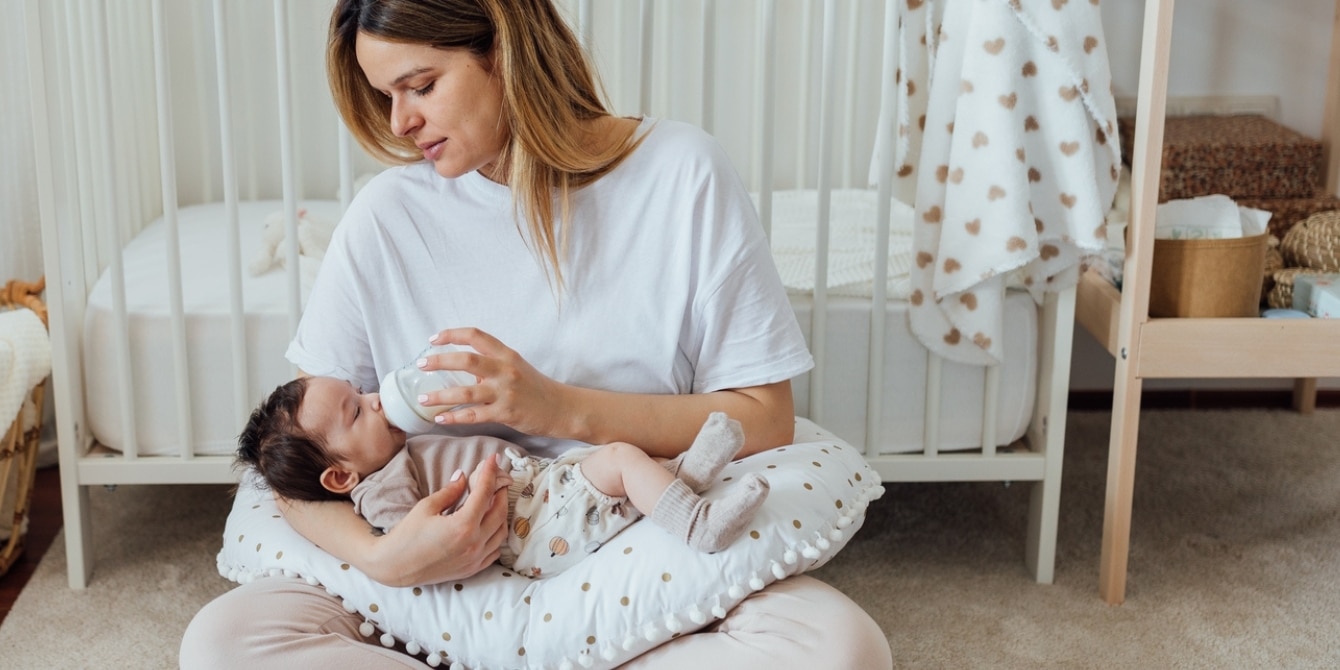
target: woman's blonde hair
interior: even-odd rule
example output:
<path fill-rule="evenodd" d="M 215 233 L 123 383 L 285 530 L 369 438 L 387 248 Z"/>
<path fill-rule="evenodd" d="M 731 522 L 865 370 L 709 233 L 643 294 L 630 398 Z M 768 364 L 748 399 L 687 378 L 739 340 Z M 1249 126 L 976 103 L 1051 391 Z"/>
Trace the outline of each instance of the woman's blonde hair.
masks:
<path fill-rule="evenodd" d="M 422 44 L 441 49 L 465 49 L 482 59 L 492 55 L 503 93 L 502 115 L 510 133 L 497 162 L 500 177 L 513 190 L 514 205 L 527 224 L 537 257 L 550 268 L 559 288 L 563 285 L 557 222 L 568 225 L 572 192 L 609 172 L 637 146 L 633 137 L 621 142 L 592 142 L 588 122 L 609 115 L 592 68 L 581 45 L 551 0 L 339 0 L 332 14 L 327 49 L 327 73 L 334 100 L 348 128 L 363 147 L 380 160 L 393 164 L 410 164 L 423 158 L 411 138 L 397 137 L 390 127 L 391 101 L 368 83 L 356 59 L 356 37 L 361 32 L 387 41 Z M 560 205 L 555 221 L 555 194 Z"/>

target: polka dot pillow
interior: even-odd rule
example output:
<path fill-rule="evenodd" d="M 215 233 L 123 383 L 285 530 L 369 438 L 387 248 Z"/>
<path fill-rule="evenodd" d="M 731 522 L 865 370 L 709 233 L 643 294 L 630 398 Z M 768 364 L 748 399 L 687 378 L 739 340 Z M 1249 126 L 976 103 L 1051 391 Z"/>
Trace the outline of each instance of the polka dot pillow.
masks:
<path fill-rule="evenodd" d="M 638 522 L 575 567 L 546 579 L 531 579 L 496 565 L 471 578 L 422 587 L 396 588 L 381 585 L 302 538 L 282 519 L 269 492 L 257 487 L 254 472 L 244 477 L 227 523 L 218 562 L 219 574 L 239 583 L 280 575 L 299 576 L 341 598 L 346 608 L 366 618 L 361 632 L 389 647 L 399 642 L 430 665 L 453 668 L 612 668 L 682 633 L 698 629 L 721 617 L 750 593 L 786 577 L 817 568 L 830 560 L 861 526 L 868 502 L 884 493 L 878 477 L 854 448 L 805 419 L 797 420 L 796 444 L 744 458 L 727 466 L 721 477 L 729 480 L 751 471 L 764 472 L 771 484 L 770 495 L 745 534 L 725 550 L 710 555 L 692 549 L 652 523 Z"/>

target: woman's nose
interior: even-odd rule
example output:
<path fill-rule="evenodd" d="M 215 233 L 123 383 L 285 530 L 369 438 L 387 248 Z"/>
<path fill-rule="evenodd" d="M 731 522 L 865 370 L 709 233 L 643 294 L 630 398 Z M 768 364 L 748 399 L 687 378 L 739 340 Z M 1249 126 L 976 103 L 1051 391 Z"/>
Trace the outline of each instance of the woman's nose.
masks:
<path fill-rule="evenodd" d="M 412 105 L 406 102 L 403 97 L 395 96 L 392 100 L 390 119 L 391 129 L 394 134 L 399 137 L 409 136 L 420 125 L 419 118 Z"/>

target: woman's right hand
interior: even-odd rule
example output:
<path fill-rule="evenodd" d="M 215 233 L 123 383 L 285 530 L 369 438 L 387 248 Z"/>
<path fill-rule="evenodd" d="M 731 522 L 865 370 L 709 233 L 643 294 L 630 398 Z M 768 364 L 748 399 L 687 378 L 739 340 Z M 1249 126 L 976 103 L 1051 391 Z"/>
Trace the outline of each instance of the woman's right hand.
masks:
<path fill-rule="evenodd" d="M 501 472 L 493 458 L 485 458 L 469 476 L 469 488 L 472 492 L 457 511 L 444 515 L 465 492 L 466 478 L 461 476 L 422 500 L 376 544 L 374 561 L 386 569 L 387 585 L 405 587 L 468 578 L 498 559 L 498 549 L 507 538 L 507 490 L 512 478 Z"/>
<path fill-rule="evenodd" d="M 507 488 L 511 481 L 510 476 L 500 468 L 493 457 L 480 462 L 468 479 L 470 493 L 461 508 L 450 514 L 442 515 L 466 493 L 467 477 L 459 477 L 439 490 L 419 501 L 409 513 L 383 537 L 376 540 L 370 561 L 379 575 L 377 580 L 388 585 L 402 587 L 437 583 L 472 576 L 498 559 L 499 550 L 507 535 Z"/>

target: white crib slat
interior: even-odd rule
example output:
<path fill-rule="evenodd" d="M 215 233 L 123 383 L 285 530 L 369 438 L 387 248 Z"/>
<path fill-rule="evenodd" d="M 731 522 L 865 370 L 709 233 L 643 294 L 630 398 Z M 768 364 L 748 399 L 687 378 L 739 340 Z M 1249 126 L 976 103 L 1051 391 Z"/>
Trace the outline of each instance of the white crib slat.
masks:
<path fill-rule="evenodd" d="M 943 358 L 928 351 L 926 384 L 925 391 L 925 415 L 923 427 L 923 454 L 929 457 L 937 456 L 939 451 L 940 437 L 941 399 Z"/>
<path fill-rule="evenodd" d="M 881 139 L 876 152 L 881 158 L 878 168 L 878 197 L 876 217 L 876 237 L 870 319 L 869 358 L 870 363 L 867 380 L 865 453 L 869 456 L 877 455 L 883 443 L 883 417 L 885 378 L 884 366 L 886 339 L 888 266 L 893 168 L 894 107 L 897 89 L 895 82 L 897 66 L 897 0 L 886 0 L 881 67 L 881 100 L 878 117 L 878 126 L 886 132 L 876 134 Z"/>
<path fill-rule="evenodd" d="M 808 183 L 807 174 L 810 124 L 809 119 L 810 104 L 814 97 L 812 93 L 812 28 L 817 22 L 818 2 L 806 1 L 804 5 L 806 14 L 800 24 L 799 66 L 800 70 L 797 77 L 799 94 L 797 98 L 797 134 L 795 142 L 796 154 L 794 188 L 802 188 Z"/>
<path fill-rule="evenodd" d="M 715 90 L 716 44 L 716 0 L 703 0 L 700 25 L 702 40 L 702 67 L 701 76 L 702 84 L 700 114 L 700 126 L 709 134 L 713 133 L 715 117 Z"/>
<path fill-rule="evenodd" d="M 185 318 L 183 304 L 179 233 L 174 131 L 168 63 L 167 30 L 165 24 L 163 0 L 153 0 L 153 38 L 157 87 L 157 100 L 163 212 L 165 226 L 168 285 L 176 392 L 180 455 L 187 460 L 194 456 L 193 423 L 190 405 L 190 389 L 186 342 Z"/>
<path fill-rule="evenodd" d="M 137 194 L 139 214 L 135 221 L 142 225 L 153 219 L 157 214 L 161 195 L 158 191 L 158 168 L 156 133 L 157 114 L 146 110 L 142 113 L 133 113 L 134 127 L 134 137 L 141 139 L 135 143 Z M 144 41 L 132 38 L 142 31 L 143 3 L 136 3 L 134 13 L 128 12 L 123 29 L 134 47 L 126 70 L 123 74 L 127 77 L 127 87 L 134 91 L 134 99 L 141 102 L 153 96 L 153 71 L 152 50 L 143 47 Z"/>
<path fill-rule="evenodd" d="M 96 117 L 98 138 L 97 149 L 101 154 L 98 161 L 98 169 L 102 172 L 95 181 L 95 196 L 103 216 L 102 243 L 109 262 L 114 321 L 114 339 L 120 383 L 119 408 L 123 425 L 124 456 L 133 459 L 138 455 L 127 315 L 124 269 L 122 259 L 120 232 L 115 219 L 115 149 L 111 114 L 103 113 Z M 105 109 L 106 101 L 111 100 L 105 7 L 100 3 L 93 3 L 89 18 L 92 22 L 90 51 L 95 61 L 92 74 L 94 96 L 103 103 L 89 108 Z"/>
<path fill-rule="evenodd" d="M 591 0 L 579 0 L 578 7 L 578 33 L 582 43 L 589 55 L 592 50 L 593 24 L 593 9 Z"/>
<path fill-rule="evenodd" d="M 640 41 L 638 58 L 639 70 L 639 112 L 644 115 L 649 115 L 651 111 L 652 73 L 652 61 L 654 17 L 654 0 L 640 0 L 639 9 Z"/>
<path fill-rule="evenodd" d="M 657 116 L 666 117 L 675 117 L 676 97 L 672 95 L 671 83 L 675 74 L 674 70 L 675 60 L 671 48 L 677 46 L 672 12 L 674 8 L 670 3 L 659 3 L 652 8 L 653 51 L 652 66 L 652 93 L 649 99 L 650 106 L 659 103 L 659 107 L 654 107 Z"/>
<path fill-rule="evenodd" d="M 214 192 L 213 165 L 210 148 L 209 133 L 205 132 L 205 120 L 209 118 L 208 66 L 202 50 L 193 60 L 195 66 L 194 89 L 195 105 L 197 110 L 199 127 L 196 134 L 199 142 L 198 159 L 200 163 L 200 176 L 198 180 L 201 190 L 199 196 L 202 202 L 212 202 L 216 200 Z M 206 24 L 202 16 L 199 2 L 187 3 L 192 32 L 201 45 L 206 43 L 209 37 Z"/>
<path fill-rule="evenodd" d="M 216 84 L 220 135 L 220 165 L 228 235 L 230 329 L 232 340 L 233 372 L 233 401 L 239 426 L 244 425 L 249 410 L 250 400 L 248 396 L 249 383 L 247 369 L 248 351 L 243 303 L 242 276 L 242 260 L 236 163 L 234 153 L 230 82 L 230 75 L 227 56 L 227 20 L 223 0 L 213 0 L 213 10 Z"/>
<path fill-rule="evenodd" d="M 67 263 L 63 253 L 72 250 L 77 254 L 83 249 L 71 243 L 69 229 L 62 231 L 58 223 L 57 184 L 74 185 L 66 174 L 57 179 L 54 127 L 61 128 L 69 116 L 68 110 L 52 110 L 48 98 L 48 75 L 57 79 L 68 71 L 67 54 L 57 29 L 48 32 L 43 28 L 42 7 L 36 0 L 28 0 L 23 7 L 29 73 L 28 86 L 34 145 L 34 163 L 39 213 L 43 232 L 43 262 L 48 279 L 46 288 L 52 351 L 52 398 L 56 404 L 55 422 L 61 463 L 72 463 L 82 455 L 83 403 L 80 382 L 82 372 L 77 338 L 68 336 L 82 325 L 82 307 L 86 289 L 82 280 L 82 262 Z M 88 488 L 79 485 L 74 468 L 61 468 L 60 474 L 69 588 L 84 589 L 92 569 L 91 530 L 88 515 L 80 513 L 88 506 Z M 57 25 L 69 25 L 68 4 L 44 3 Z M 58 106 L 62 98 L 59 85 L 54 85 Z M 54 67 L 49 67 L 48 54 L 55 57 Z"/>
<path fill-rule="evenodd" d="M 353 139 L 342 120 L 337 122 L 338 127 L 337 148 L 338 152 L 340 188 L 339 189 L 341 212 L 347 209 L 354 193 Z"/>
<path fill-rule="evenodd" d="M 823 400 L 826 394 L 827 293 L 830 238 L 830 218 L 832 179 L 831 159 L 833 140 L 833 87 L 835 78 L 836 32 L 837 0 L 824 0 L 824 14 L 820 90 L 818 189 L 818 216 L 816 230 L 815 284 L 811 322 L 811 343 L 815 366 L 810 375 L 810 418 L 821 425 L 824 419 Z"/>
<path fill-rule="evenodd" d="M 91 161 L 77 161 L 77 181 L 79 237 L 83 247 L 84 262 L 85 294 L 91 289 L 103 266 L 99 244 L 104 228 L 98 225 L 100 218 L 98 211 L 100 202 Z M 65 2 L 66 39 L 64 53 L 73 91 L 93 91 L 94 87 L 91 73 L 92 65 L 88 54 L 92 40 L 90 32 L 91 18 L 87 12 L 80 11 L 73 0 Z M 76 105 L 69 95 L 63 95 L 61 114 L 70 120 L 75 132 L 77 147 L 92 147 L 94 114 L 88 105 Z"/>
<path fill-rule="evenodd" d="M 994 456 L 997 448 L 997 421 L 1001 381 L 1001 370 L 1000 365 L 993 365 L 985 367 L 984 406 L 982 417 L 982 453 L 986 456 Z"/>
<path fill-rule="evenodd" d="M 294 164 L 294 140 L 292 115 L 287 0 L 276 0 L 274 4 L 274 20 L 276 51 L 276 70 L 278 85 L 278 118 L 280 137 L 281 166 L 286 240 L 298 240 L 297 223 L 296 171 Z M 301 288 L 299 264 L 299 249 L 297 244 L 290 244 L 287 249 L 286 274 L 289 281 L 289 296 L 290 332 L 295 333 L 301 314 Z"/>
<path fill-rule="evenodd" d="M 106 54 L 109 63 L 118 76 L 118 85 L 110 87 L 110 98 L 102 101 L 103 113 L 111 116 L 114 132 L 119 139 L 130 135 L 125 132 L 128 88 L 120 82 L 120 64 L 126 62 L 121 30 L 121 17 L 126 6 L 118 3 L 108 3 L 105 7 L 106 33 L 107 37 Z M 133 185 L 132 163 L 130 157 L 134 150 L 131 145 L 114 152 L 112 159 L 116 167 L 116 191 L 114 217 L 117 222 L 135 221 L 136 212 L 132 209 L 130 199 L 124 195 L 132 191 Z"/>
<path fill-rule="evenodd" d="M 756 116 L 757 114 L 755 142 L 757 152 L 756 171 L 758 175 L 759 214 L 766 235 L 771 240 L 773 193 L 774 130 L 776 113 L 775 94 L 775 47 L 776 37 L 775 0 L 762 0 L 759 6 L 759 33 L 757 62 Z"/>
<path fill-rule="evenodd" d="M 847 5 L 848 13 L 843 99 L 844 105 L 843 109 L 847 116 L 843 134 L 842 168 L 840 185 L 851 188 L 854 184 L 852 176 L 852 161 L 855 151 L 855 133 L 856 95 L 858 87 L 858 71 L 860 39 L 861 2 L 852 2 Z"/>
<path fill-rule="evenodd" d="M 258 140 L 259 130 L 266 126 L 260 111 L 261 106 L 255 101 L 247 99 L 244 113 L 246 120 L 242 125 L 245 136 L 245 150 L 243 154 L 247 163 L 245 173 L 247 178 L 246 191 L 246 200 L 257 200 L 260 196 L 258 158 L 262 152 L 262 143 Z M 256 63 L 258 49 L 241 48 L 242 56 L 240 81 L 255 81 L 259 76 L 259 68 Z M 246 9 L 251 9 L 249 5 L 234 6 L 244 11 L 238 12 L 248 18 L 256 17 L 259 24 L 259 12 L 245 14 Z M 257 29 L 258 25 L 253 25 L 244 21 L 243 26 L 250 30 Z"/>

